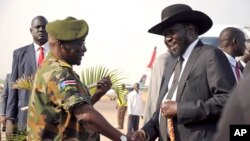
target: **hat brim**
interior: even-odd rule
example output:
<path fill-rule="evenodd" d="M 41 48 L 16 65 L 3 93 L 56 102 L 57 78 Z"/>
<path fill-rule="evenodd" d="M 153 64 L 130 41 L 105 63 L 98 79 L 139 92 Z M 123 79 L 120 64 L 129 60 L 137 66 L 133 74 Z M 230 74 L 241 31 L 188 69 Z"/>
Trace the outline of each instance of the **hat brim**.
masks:
<path fill-rule="evenodd" d="M 213 23 L 211 19 L 205 14 L 199 11 L 182 11 L 184 12 L 180 12 L 164 19 L 159 23 L 148 30 L 149 33 L 157 34 L 159 35 L 163 35 L 163 30 L 167 27 L 168 27 L 177 23 L 181 23 L 188 22 L 196 24 L 198 27 L 198 34 L 200 35 L 204 33 L 210 29 L 212 27 Z"/>

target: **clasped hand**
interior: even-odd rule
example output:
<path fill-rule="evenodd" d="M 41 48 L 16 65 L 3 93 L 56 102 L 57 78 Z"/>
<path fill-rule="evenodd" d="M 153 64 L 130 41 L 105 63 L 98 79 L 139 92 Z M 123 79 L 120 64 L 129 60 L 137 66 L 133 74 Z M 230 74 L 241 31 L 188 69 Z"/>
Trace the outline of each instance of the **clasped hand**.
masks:
<path fill-rule="evenodd" d="M 168 118 L 171 118 L 177 115 L 177 104 L 176 102 L 169 99 L 166 99 L 161 105 L 161 107 L 160 105 L 162 115 L 163 115 Z"/>
<path fill-rule="evenodd" d="M 107 91 L 111 89 L 112 83 L 109 76 L 105 77 L 103 77 L 102 80 L 101 79 L 98 83 L 97 81 L 97 88 L 96 92 L 101 94 L 105 94 Z"/>

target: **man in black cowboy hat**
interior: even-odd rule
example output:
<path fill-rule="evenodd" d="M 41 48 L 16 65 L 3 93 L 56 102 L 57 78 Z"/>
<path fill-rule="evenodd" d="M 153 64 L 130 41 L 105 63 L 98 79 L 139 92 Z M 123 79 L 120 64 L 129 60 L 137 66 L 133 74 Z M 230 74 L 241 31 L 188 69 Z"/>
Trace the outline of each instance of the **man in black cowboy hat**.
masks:
<path fill-rule="evenodd" d="M 216 131 L 216 126 L 222 110 L 223 106 L 228 98 L 228 94 L 234 85 L 235 83 L 234 75 L 231 69 L 227 59 L 223 52 L 218 49 L 208 45 L 204 45 L 199 39 L 198 36 L 209 30 L 212 25 L 212 20 L 205 14 L 199 11 L 192 10 L 192 8 L 187 5 L 181 4 L 176 4 L 166 7 L 162 12 L 162 21 L 150 29 L 148 32 L 164 36 L 164 41 L 170 52 L 171 56 L 166 59 L 166 64 L 157 104 L 157 110 L 148 122 L 138 131 L 133 134 L 132 139 L 137 140 L 155 140 L 158 136 L 160 141 L 165 141 L 173 137 L 177 141 L 210 141 Z"/>

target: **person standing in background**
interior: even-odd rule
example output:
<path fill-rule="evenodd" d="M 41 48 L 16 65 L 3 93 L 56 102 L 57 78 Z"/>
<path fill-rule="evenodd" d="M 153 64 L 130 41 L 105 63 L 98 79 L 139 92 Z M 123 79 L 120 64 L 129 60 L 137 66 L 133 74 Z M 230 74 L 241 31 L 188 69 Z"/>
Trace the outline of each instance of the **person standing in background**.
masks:
<path fill-rule="evenodd" d="M 243 58 L 247 58 L 243 60 L 246 60 L 244 61 L 245 63 L 248 59 L 248 61 L 244 67 L 243 74 L 244 77 L 248 74 L 250 73 L 250 39 L 247 39 L 246 42 L 246 47 L 245 52 L 243 57 L 242 55 Z M 243 62 L 242 64 L 242 60 L 244 59 L 241 58 L 241 64 L 245 65 L 244 64 Z"/>
<path fill-rule="evenodd" d="M 246 65 L 250 60 L 250 39 L 246 39 L 245 45 L 246 45 L 245 51 L 243 56 L 241 56 L 239 61 L 238 62 L 240 66 L 241 72 L 243 72 Z"/>
<path fill-rule="evenodd" d="M 127 109 L 127 98 L 128 90 L 126 88 L 125 84 L 122 84 L 121 87 L 120 91 L 118 88 L 118 96 L 116 108 L 118 109 L 117 114 L 118 125 L 117 129 L 123 129 L 124 125 L 124 120 Z"/>
<path fill-rule="evenodd" d="M 230 94 L 230 97 L 228 101 L 225 106 L 217 127 L 217 131 L 213 141 L 231 141 L 229 136 L 232 136 L 231 132 L 230 125 L 250 125 L 250 111 L 249 109 L 250 105 L 249 100 L 250 102 L 249 86 L 250 80 L 250 76 L 249 74 L 243 78 L 232 91 Z M 246 139 L 244 136 L 236 136 L 234 137 L 240 137 L 238 141 L 246 141 Z M 250 134 L 247 132 L 248 135 L 246 137 Z"/>
<path fill-rule="evenodd" d="M 37 69 L 37 68 L 42 61 L 44 57 L 48 54 L 49 50 L 49 46 L 47 42 L 48 40 L 48 35 L 46 31 L 45 32 L 45 27 L 47 23 L 48 22 L 46 18 L 42 16 L 36 16 L 38 17 L 34 17 L 31 23 L 30 32 L 33 38 L 33 43 L 17 49 L 13 51 L 12 71 L 11 78 L 11 82 L 15 82 L 15 81 L 23 76 L 33 76 Z M 27 121 L 27 108 L 29 100 L 30 95 L 30 91 L 29 90 L 25 90 L 11 89 L 9 94 L 8 96 L 6 114 L 6 133 L 7 137 L 13 134 L 14 129 L 14 125 L 17 124 L 17 127 L 19 131 L 26 131 Z"/>
<path fill-rule="evenodd" d="M 236 57 L 238 57 L 244 55 L 245 50 L 246 46 L 245 45 L 245 41 L 246 41 L 244 32 L 237 28 L 233 27 L 228 27 L 221 31 L 221 32 L 219 36 L 219 47 L 224 53 L 228 59 L 229 62 L 231 66 L 233 72 L 237 81 L 238 82 L 242 76 L 242 72 L 240 68 L 240 64 L 236 61 Z"/>
<path fill-rule="evenodd" d="M 243 71 L 243 75 L 244 77 L 249 74 L 250 74 L 250 60 L 246 65 Z"/>
<path fill-rule="evenodd" d="M 143 119 L 143 111 L 144 107 L 143 105 L 142 96 L 139 90 L 140 88 L 139 83 L 135 83 L 133 87 L 133 91 L 129 92 L 127 97 L 128 101 L 127 103 L 128 111 L 128 121 L 127 136 L 130 137 L 131 137 L 134 132 L 138 130 L 139 126 L 139 121 L 141 116 Z"/>
<path fill-rule="evenodd" d="M 148 122 L 151 117 L 153 114 L 156 108 L 156 104 L 158 99 L 162 78 L 164 71 L 165 66 L 166 58 L 170 55 L 168 51 L 166 51 L 166 52 L 158 56 L 155 61 L 152 68 L 151 72 L 150 83 L 149 85 L 147 98 L 144 111 L 143 121 L 144 123 Z"/>
<path fill-rule="evenodd" d="M 6 109 L 8 96 L 11 88 L 11 74 L 7 74 L 5 80 L 4 85 L 3 92 L 0 97 L 0 124 L 2 124 L 3 131 L 5 131 L 6 123 Z"/>

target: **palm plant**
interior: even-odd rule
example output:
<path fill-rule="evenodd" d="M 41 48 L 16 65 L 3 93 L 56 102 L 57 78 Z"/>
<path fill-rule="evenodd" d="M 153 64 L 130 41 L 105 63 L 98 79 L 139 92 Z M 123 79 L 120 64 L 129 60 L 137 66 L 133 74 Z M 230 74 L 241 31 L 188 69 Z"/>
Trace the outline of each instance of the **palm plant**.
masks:
<path fill-rule="evenodd" d="M 110 77 L 112 84 L 112 89 L 116 91 L 118 87 L 122 84 L 123 80 L 127 79 L 126 78 L 123 72 L 117 69 L 111 70 L 103 66 L 94 66 L 96 67 L 92 67 L 83 69 L 81 77 L 81 81 L 86 85 L 89 86 L 96 83 L 97 82 L 103 78 L 103 77 L 108 76 Z M 96 91 L 96 87 L 89 87 L 90 94 L 92 94 Z"/>
<path fill-rule="evenodd" d="M 19 89 L 32 90 L 33 84 L 33 78 L 35 77 L 31 76 L 24 76 L 24 75 L 18 79 L 14 82 L 12 84 L 12 88 L 15 89 Z"/>
<path fill-rule="evenodd" d="M 35 77 L 31 76 L 26 76 L 24 75 L 22 76 L 14 82 L 12 82 L 12 89 L 22 89 L 31 91 L 33 86 L 33 78 Z M 26 138 L 27 133 L 26 130 L 18 131 L 16 125 L 14 128 L 14 134 L 10 135 L 12 136 L 6 137 L 6 140 L 11 141 L 24 141 Z M 0 139 L 1 141 L 1 137 Z"/>

